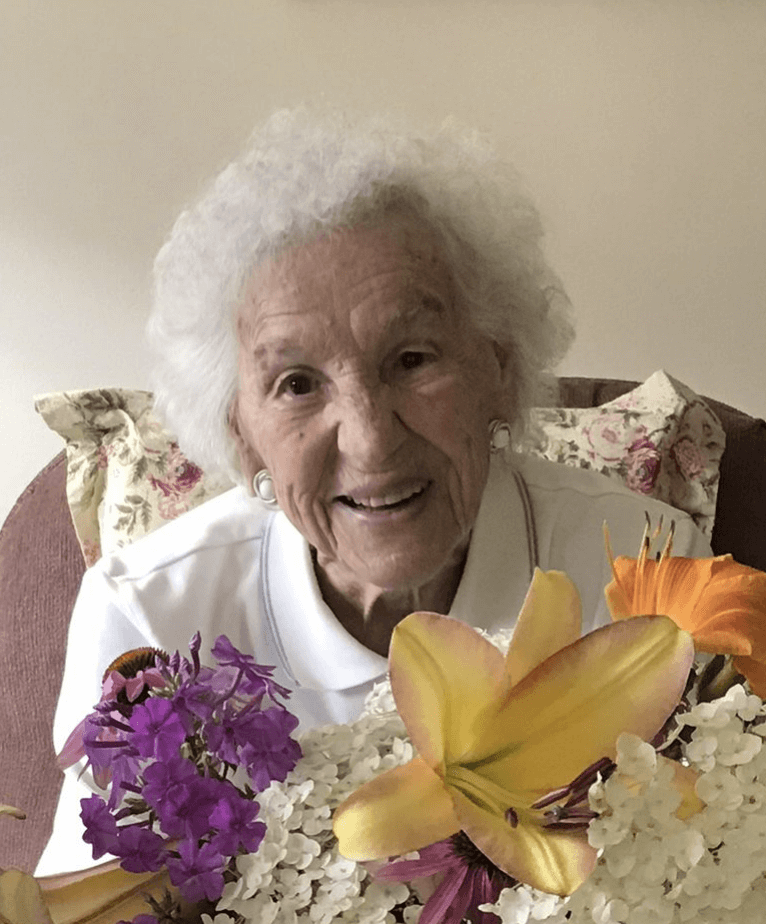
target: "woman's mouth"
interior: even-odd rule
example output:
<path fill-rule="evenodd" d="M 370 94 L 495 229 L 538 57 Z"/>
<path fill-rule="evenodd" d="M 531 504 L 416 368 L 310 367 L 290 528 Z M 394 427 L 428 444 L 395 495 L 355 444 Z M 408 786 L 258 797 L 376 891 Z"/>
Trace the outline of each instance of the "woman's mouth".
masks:
<path fill-rule="evenodd" d="M 404 508 L 421 497 L 430 485 L 430 482 L 415 487 L 411 485 L 398 489 L 394 489 L 384 492 L 377 496 L 366 496 L 358 495 L 354 497 L 347 495 L 339 495 L 337 500 L 352 509 L 372 513 L 398 510 Z"/>

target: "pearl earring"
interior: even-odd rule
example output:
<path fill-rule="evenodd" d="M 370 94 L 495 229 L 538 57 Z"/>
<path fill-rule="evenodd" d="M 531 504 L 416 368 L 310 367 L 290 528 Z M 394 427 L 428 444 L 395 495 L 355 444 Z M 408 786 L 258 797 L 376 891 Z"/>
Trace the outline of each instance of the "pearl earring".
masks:
<path fill-rule="evenodd" d="M 490 423 L 489 427 L 490 445 L 491 452 L 498 453 L 505 451 L 511 446 L 512 438 L 512 432 L 510 424 L 507 421 L 499 419 L 493 419 Z"/>
<path fill-rule="evenodd" d="M 253 477 L 253 489 L 255 496 L 265 504 L 271 506 L 277 506 L 277 501 L 272 477 L 266 469 L 262 469 Z"/>

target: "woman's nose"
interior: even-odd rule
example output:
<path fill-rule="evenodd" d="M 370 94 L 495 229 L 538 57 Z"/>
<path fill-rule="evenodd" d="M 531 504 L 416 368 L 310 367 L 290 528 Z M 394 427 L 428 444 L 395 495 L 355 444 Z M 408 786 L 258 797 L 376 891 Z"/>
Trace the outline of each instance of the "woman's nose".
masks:
<path fill-rule="evenodd" d="M 406 436 L 406 429 L 397 413 L 388 387 L 383 384 L 373 388 L 361 389 L 346 397 L 340 408 L 338 424 L 338 449 L 345 460 L 354 462 L 356 466 L 374 470 L 385 464 L 400 447 Z"/>

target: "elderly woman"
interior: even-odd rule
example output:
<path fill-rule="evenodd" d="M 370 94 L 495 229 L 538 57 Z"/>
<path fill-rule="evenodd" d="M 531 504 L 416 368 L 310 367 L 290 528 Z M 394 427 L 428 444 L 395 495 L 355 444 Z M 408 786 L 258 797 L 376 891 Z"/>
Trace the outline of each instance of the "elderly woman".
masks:
<path fill-rule="evenodd" d="M 87 571 L 74 613 L 55 733 L 57 748 L 99 697 L 101 674 L 112 659 L 130 647 L 184 648 L 197 629 L 208 647 L 220 632 L 276 669 L 276 678 L 294 691 L 290 706 L 304 726 L 355 719 L 372 684 L 385 674 L 388 643 L 395 623 L 414 610 L 435 610 L 488 629 L 512 625 L 535 567 L 568 571 L 582 593 L 586 631 L 608 619 L 601 595 L 609 577 L 601 529 L 607 521 L 617 553 L 632 554 L 640 538 L 645 513 L 676 522 L 675 549 L 682 555 L 708 554 L 709 548 L 688 517 L 628 492 L 610 479 L 516 454 L 541 374 L 559 358 L 571 339 L 565 294 L 542 257 L 539 218 L 514 179 L 477 140 L 449 129 L 430 139 L 397 135 L 378 124 L 352 125 L 299 113 L 279 113 L 254 135 L 247 152 L 220 175 L 196 206 L 182 214 L 156 262 L 156 299 L 149 333 L 158 357 L 156 388 L 160 407 L 187 453 L 204 467 L 227 469 L 241 484 Z M 94 862 L 79 838 L 78 800 L 89 777 L 65 782 L 53 835 L 37 872 L 83 867 Z"/>

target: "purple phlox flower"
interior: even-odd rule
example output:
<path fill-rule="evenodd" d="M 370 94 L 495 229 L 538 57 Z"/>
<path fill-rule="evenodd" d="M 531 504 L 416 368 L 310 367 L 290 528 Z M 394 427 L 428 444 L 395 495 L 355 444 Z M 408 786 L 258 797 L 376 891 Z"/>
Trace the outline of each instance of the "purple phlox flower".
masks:
<path fill-rule="evenodd" d="M 212 683 L 214 672 L 202 667 L 196 678 L 190 678 L 182 682 L 172 697 L 178 711 L 182 714 L 187 714 L 190 725 L 194 722 L 192 716 L 206 722 L 212 715 L 216 704 L 220 698 L 221 689 Z"/>
<path fill-rule="evenodd" d="M 251 751 L 258 754 L 273 751 L 282 751 L 285 743 L 298 723 L 294 716 L 281 707 L 275 707 L 262 711 L 251 709 L 238 709 L 228 701 L 217 713 L 213 720 L 205 725 L 202 731 L 208 750 L 216 754 L 222 760 L 235 766 L 243 762 L 239 752 L 247 745 L 251 745 Z"/>
<path fill-rule="evenodd" d="M 121 780 L 126 779 L 130 780 L 138 769 L 137 753 L 130 740 L 130 727 L 126 726 L 119 712 L 106 716 L 92 713 L 86 721 L 86 730 L 83 736 L 83 748 L 91 765 L 95 783 L 105 790 L 111 781 L 113 785 L 110 797 L 110 805 L 114 805 L 118 795 L 116 788 Z"/>
<path fill-rule="evenodd" d="M 165 665 L 159 665 L 167 679 L 173 681 L 195 679 L 200 669 L 199 651 L 201 646 L 201 635 L 197 631 L 190 641 L 189 646 L 191 661 L 183 656 L 176 650 L 168 659 Z"/>
<path fill-rule="evenodd" d="M 164 668 L 164 672 L 167 677 L 171 678 L 179 674 L 181 667 L 182 658 L 179 651 L 175 651 L 169 658 L 167 664 Z"/>
<path fill-rule="evenodd" d="M 120 752 L 111 759 L 111 784 L 108 802 L 110 809 L 114 809 L 120 804 L 125 791 L 134 792 L 136 787 L 142 764 L 135 750 L 131 747 Z"/>
<path fill-rule="evenodd" d="M 94 712 L 117 719 L 120 713 L 124 716 L 129 716 L 130 708 L 122 707 L 117 698 L 122 691 L 129 703 L 133 703 L 147 688 L 166 687 L 166 681 L 156 666 L 137 671 L 135 677 L 125 677 L 117 670 L 112 670 L 107 673 L 102 684 L 102 690 L 99 702 L 94 708 Z M 114 724 L 102 721 L 97 723 L 92 713 L 81 721 L 70 734 L 57 758 L 60 767 L 65 770 L 86 755 L 84 737 L 95 725 Z M 100 784 L 103 788 L 108 782 L 108 777 L 106 783 Z M 107 735 L 102 740 L 107 740 Z"/>
<path fill-rule="evenodd" d="M 200 662 L 199 653 L 201 645 L 201 634 L 197 630 L 190 641 L 189 648 L 193 665 L 194 676 L 198 675 L 200 668 Z"/>
<path fill-rule="evenodd" d="M 473 924 L 496 924 L 496 915 L 478 910 L 479 905 L 496 902 L 501 891 L 514 885 L 515 881 L 489 862 L 461 831 L 448 839 L 421 849 L 417 860 L 397 860 L 374 872 L 375 877 L 383 880 L 406 882 L 430 876 L 442 876 L 435 890 L 427 900 L 419 920 L 420 924 L 459 924 L 467 915 Z"/>
<path fill-rule="evenodd" d="M 224 791 L 227 784 L 221 781 L 200 776 L 192 762 L 180 757 L 167 762 L 156 762 L 145 770 L 143 796 L 149 806 L 154 809 L 163 832 L 170 837 L 198 839 L 211 831 L 210 815 L 220 799 L 224 797 Z"/>
<path fill-rule="evenodd" d="M 217 756 L 223 761 L 236 766 L 240 762 L 239 749 L 247 740 L 246 726 L 250 716 L 240 716 L 238 712 L 227 707 L 219 721 L 206 724 L 203 730 L 203 734 L 208 750 Z"/>
<path fill-rule="evenodd" d="M 113 809 L 121 799 L 121 788 L 124 781 L 133 782 L 139 769 L 136 750 L 129 741 L 119 714 L 115 718 L 102 716 L 97 713 L 91 713 L 83 722 L 82 748 L 88 759 L 86 766 L 90 765 L 96 785 L 105 790 L 112 783 L 108 805 Z"/>
<path fill-rule="evenodd" d="M 272 680 L 271 676 L 275 670 L 274 666 L 259 665 L 252 656 L 240 652 L 229 640 L 225 635 L 219 635 L 212 649 L 212 654 L 220 665 L 233 667 L 242 675 L 238 685 L 239 689 L 251 696 L 258 697 L 268 694 L 272 699 L 289 697 L 291 691 Z"/>
<path fill-rule="evenodd" d="M 167 857 L 165 842 L 163 838 L 149 829 L 139 824 L 124 825 L 117 828 L 118 838 L 116 847 L 112 852 L 121 858 L 121 867 L 128 871 L 137 873 L 158 871 L 163 865 Z"/>
<path fill-rule="evenodd" d="M 282 707 L 277 706 L 248 716 L 248 722 L 243 728 L 247 733 L 247 739 L 240 749 L 241 761 L 245 763 L 255 789 L 260 791 L 266 788 L 272 780 L 283 781 L 301 757 L 300 745 L 289 735 L 297 727 L 298 719 Z"/>
<path fill-rule="evenodd" d="M 191 839 L 199 839 L 209 834 L 212 829 L 210 817 L 220 800 L 226 797 L 226 791 L 232 784 L 212 778 L 198 776 L 190 785 L 190 799 L 185 805 L 167 806 L 161 820 L 164 828 L 165 823 L 172 823 L 181 836 Z"/>
<path fill-rule="evenodd" d="M 166 864 L 171 881 L 180 891 L 184 899 L 193 903 L 207 897 L 211 901 L 220 898 L 224 885 L 223 872 L 226 862 L 223 856 L 209 844 L 204 844 L 200 847 L 194 842 L 184 841 L 178 847 L 179 858 L 170 857 Z"/>
<path fill-rule="evenodd" d="M 116 822 L 103 799 L 95 794 L 80 801 L 81 808 L 80 815 L 86 830 L 83 835 L 83 840 L 92 846 L 93 859 L 98 859 L 106 853 L 114 853 L 118 843 L 118 831 Z"/>
<path fill-rule="evenodd" d="M 124 723 L 121 710 L 114 701 L 98 703 L 93 711 L 80 722 L 69 736 L 57 758 L 60 767 L 65 770 L 84 757 L 96 767 L 108 767 L 115 749 L 125 746 L 125 733 L 131 729 Z M 107 784 L 111 775 L 107 774 L 104 782 L 98 783 L 103 789 Z M 102 753 L 102 748 L 112 753 Z"/>
<path fill-rule="evenodd" d="M 116 742 L 122 740 L 112 732 L 103 733 L 101 723 L 94 721 L 94 714 L 90 714 L 79 723 L 68 737 L 62 749 L 57 756 L 57 762 L 63 771 L 87 755 L 86 742 L 86 736 L 90 742 L 99 740 L 99 738 L 112 738 Z M 96 763 L 108 768 L 109 762 L 109 755 L 98 755 Z M 105 788 L 110 778 L 108 773 L 98 785 Z M 86 767 L 91 761 L 90 756 Z"/>
<path fill-rule="evenodd" d="M 240 846 L 246 851 L 251 853 L 257 850 L 266 832 L 266 826 L 261 822 L 255 820 L 259 811 L 258 803 L 242 796 L 234 786 L 229 786 L 223 798 L 220 799 L 209 816 L 210 826 L 218 832 L 209 842 L 226 857 L 231 857 L 237 854 Z"/>
<path fill-rule="evenodd" d="M 191 786 L 199 775 L 193 761 L 176 756 L 166 762 L 156 761 L 143 770 L 144 785 L 142 794 L 145 801 L 159 815 L 167 805 L 174 807 L 182 805 L 190 798 Z"/>
<path fill-rule="evenodd" d="M 161 760 L 167 760 L 177 754 L 187 735 L 187 729 L 183 719 L 187 717 L 182 713 L 174 701 L 163 698 L 151 698 L 134 708 L 130 721 L 133 732 L 132 741 L 138 753 L 143 757 L 155 757 Z"/>
<path fill-rule="evenodd" d="M 159 920 L 155 915 L 147 914 L 139 914 L 133 918 L 131 922 L 121 921 L 117 924 L 159 924 Z"/>

